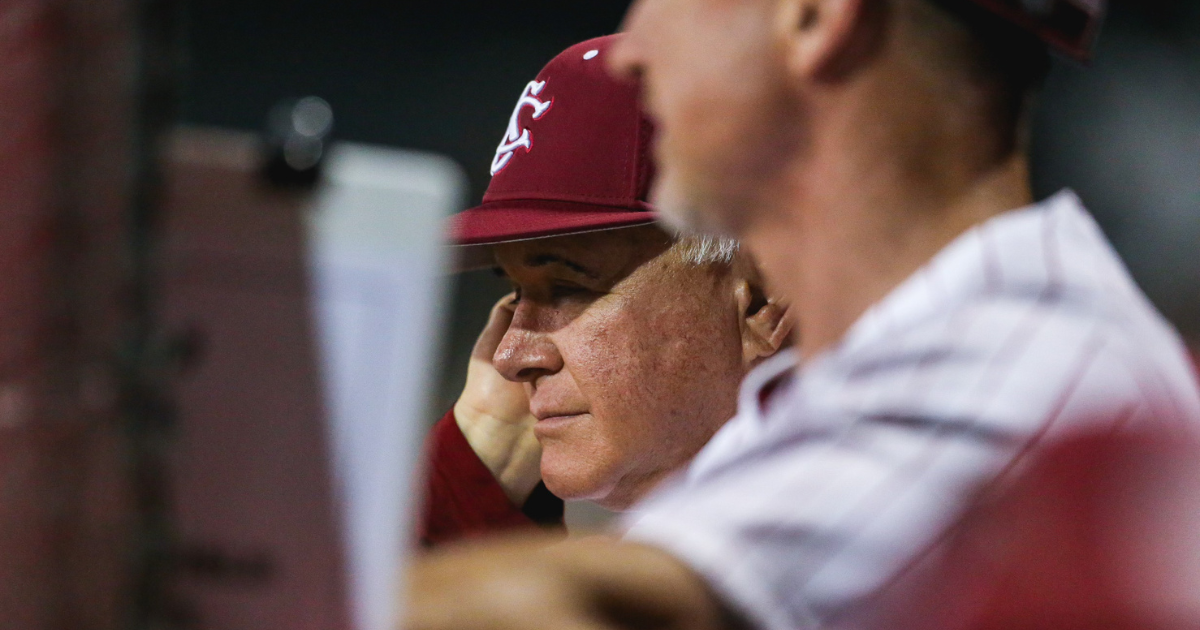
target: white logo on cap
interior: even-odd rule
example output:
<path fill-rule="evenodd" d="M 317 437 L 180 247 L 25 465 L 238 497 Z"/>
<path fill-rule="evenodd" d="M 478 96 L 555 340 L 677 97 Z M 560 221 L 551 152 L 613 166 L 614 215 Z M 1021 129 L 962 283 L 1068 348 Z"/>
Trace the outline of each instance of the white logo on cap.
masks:
<path fill-rule="evenodd" d="M 525 107 L 533 108 L 533 119 L 540 119 L 551 107 L 554 102 L 543 102 L 537 98 L 545 88 L 546 82 L 533 81 L 526 86 L 511 116 L 506 133 L 497 149 L 491 168 L 491 174 L 494 176 L 506 167 L 513 157 L 515 151 L 519 148 L 524 148 L 527 153 L 532 149 L 532 135 L 528 129 L 521 129 L 519 125 L 519 118 L 522 111 Z"/>

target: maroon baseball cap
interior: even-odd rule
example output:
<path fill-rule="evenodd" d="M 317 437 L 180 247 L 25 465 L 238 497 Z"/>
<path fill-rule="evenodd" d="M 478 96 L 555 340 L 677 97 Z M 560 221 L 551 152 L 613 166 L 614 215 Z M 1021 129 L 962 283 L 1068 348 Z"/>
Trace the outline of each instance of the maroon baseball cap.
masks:
<path fill-rule="evenodd" d="M 1053 48 L 1079 61 L 1089 61 L 1092 55 L 1092 49 L 1105 13 L 1106 0 L 971 0 L 976 4 L 1036 35 Z"/>
<path fill-rule="evenodd" d="M 451 217 L 450 231 L 455 244 L 480 245 L 616 228 L 650 223 L 655 220 L 647 200 L 653 169 L 650 145 L 652 126 L 641 110 L 638 85 L 611 77 L 605 67 L 605 56 L 619 34 L 581 42 L 558 55 L 524 88 L 491 164 L 492 179 L 481 205 Z"/>

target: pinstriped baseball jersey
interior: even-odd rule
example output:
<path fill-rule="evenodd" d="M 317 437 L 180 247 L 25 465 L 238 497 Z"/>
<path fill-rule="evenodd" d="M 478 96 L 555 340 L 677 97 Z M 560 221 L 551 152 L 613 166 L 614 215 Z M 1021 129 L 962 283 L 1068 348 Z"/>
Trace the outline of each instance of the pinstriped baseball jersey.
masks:
<path fill-rule="evenodd" d="M 859 614 L 888 583 L 931 550 L 977 488 L 1003 475 L 1046 438 L 1065 431 L 1099 427 L 1131 427 L 1140 423 L 1200 423 L 1200 400 L 1195 377 L 1180 339 L 1141 293 L 1074 193 L 1063 192 L 1042 203 L 1003 214 L 963 234 L 859 319 L 836 347 L 801 363 L 794 354 L 777 357 L 753 372 L 744 383 L 738 413 L 696 457 L 689 469 L 653 494 L 625 518 L 626 538 L 661 546 L 693 566 L 712 586 L 760 627 L 773 629 L 828 627 L 848 613 Z"/>

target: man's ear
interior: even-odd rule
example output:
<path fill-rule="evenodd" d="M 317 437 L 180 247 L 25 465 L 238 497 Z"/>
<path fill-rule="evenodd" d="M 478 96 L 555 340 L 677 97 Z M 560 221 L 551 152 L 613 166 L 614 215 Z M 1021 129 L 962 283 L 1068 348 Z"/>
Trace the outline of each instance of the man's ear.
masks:
<path fill-rule="evenodd" d="M 779 4 L 776 26 L 785 43 L 787 65 L 794 77 L 813 80 L 836 80 L 850 74 L 882 44 L 883 16 L 888 9 L 887 3 L 877 0 L 785 0 Z"/>
<path fill-rule="evenodd" d="M 760 284 L 751 280 L 739 279 L 735 287 L 735 297 L 738 307 L 744 363 L 749 368 L 774 355 L 780 350 L 790 344 L 790 335 L 792 331 L 792 322 L 786 304 L 775 298 L 768 296 Z"/>

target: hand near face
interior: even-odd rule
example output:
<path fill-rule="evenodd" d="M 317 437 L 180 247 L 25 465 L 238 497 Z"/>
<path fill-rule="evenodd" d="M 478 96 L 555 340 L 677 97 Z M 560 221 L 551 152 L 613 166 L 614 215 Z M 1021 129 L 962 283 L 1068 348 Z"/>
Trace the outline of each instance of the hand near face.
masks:
<path fill-rule="evenodd" d="M 523 504 L 540 480 L 541 448 L 532 431 L 537 419 L 530 414 L 528 398 L 523 385 L 506 380 L 493 366 L 492 357 L 512 321 L 514 294 L 503 298 L 493 307 L 488 322 L 477 341 L 469 361 L 466 384 L 454 408 L 456 421 L 472 448 L 496 478 L 509 498 L 517 505 Z"/>
<path fill-rule="evenodd" d="M 460 630 L 465 628 L 496 630 L 595 630 L 631 628 L 706 630 L 729 627 L 728 620 L 702 580 L 671 556 L 655 548 L 595 538 L 556 543 L 537 537 L 493 542 L 436 552 L 417 561 L 411 573 L 404 630 Z"/>

